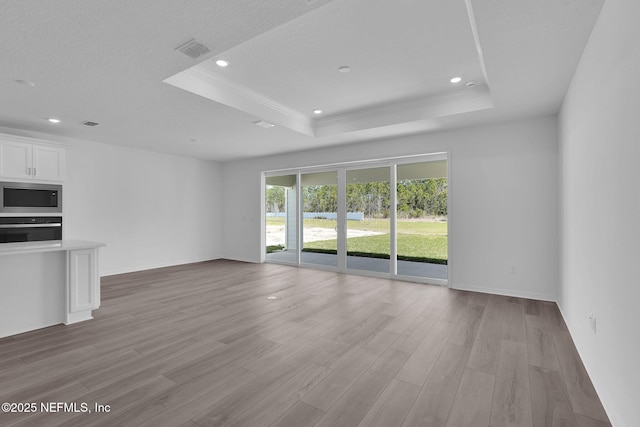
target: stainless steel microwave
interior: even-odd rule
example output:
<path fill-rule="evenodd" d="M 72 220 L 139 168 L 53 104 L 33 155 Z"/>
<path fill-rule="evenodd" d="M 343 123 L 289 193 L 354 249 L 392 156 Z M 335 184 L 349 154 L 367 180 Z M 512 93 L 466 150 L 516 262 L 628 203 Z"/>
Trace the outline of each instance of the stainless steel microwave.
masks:
<path fill-rule="evenodd" d="M 0 182 L 0 212 L 5 213 L 58 213 L 62 212 L 62 185 L 29 183 L 17 182 Z"/>

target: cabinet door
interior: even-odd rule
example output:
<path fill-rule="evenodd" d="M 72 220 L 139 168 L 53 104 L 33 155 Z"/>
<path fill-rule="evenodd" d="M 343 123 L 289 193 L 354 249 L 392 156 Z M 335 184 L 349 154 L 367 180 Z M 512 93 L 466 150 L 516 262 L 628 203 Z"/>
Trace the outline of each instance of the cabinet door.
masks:
<path fill-rule="evenodd" d="M 89 319 L 91 315 L 91 310 L 99 307 L 100 302 L 99 287 L 99 280 L 97 272 L 97 249 L 81 249 L 69 251 L 69 275 L 68 280 L 69 300 L 68 313 L 86 312 Z"/>
<path fill-rule="evenodd" d="M 33 178 L 38 180 L 57 181 L 64 181 L 65 161 L 65 151 L 63 148 L 40 145 L 33 145 Z"/>
<path fill-rule="evenodd" d="M 24 143 L 9 141 L 0 141 L 0 177 L 11 178 L 31 179 L 32 161 L 32 145 Z"/>

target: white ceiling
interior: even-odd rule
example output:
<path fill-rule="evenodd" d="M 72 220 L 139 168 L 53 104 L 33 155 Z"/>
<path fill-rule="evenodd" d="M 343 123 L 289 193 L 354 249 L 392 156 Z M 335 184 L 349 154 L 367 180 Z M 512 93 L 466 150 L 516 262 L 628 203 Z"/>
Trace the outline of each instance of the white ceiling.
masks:
<path fill-rule="evenodd" d="M 137 0 L 0 0 L 0 126 L 221 161 L 309 149 L 371 139 L 557 113 L 603 0 Z M 174 49 L 193 38 L 211 50 L 195 60 Z M 260 119 L 277 125 L 267 129 L 252 124 Z M 213 62 L 222 57 L 231 64 L 222 69 Z M 100 125 L 91 128 L 80 124 L 87 119 Z M 338 73 L 338 67 L 351 66 L 351 73 Z M 454 75 L 464 78 L 460 84 L 448 82 Z M 63 121 L 55 125 L 45 121 L 51 116 Z M 19 85 L 16 80 L 32 81 L 36 86 Z M 324 111 L 320 116 L 311 113 L 316 107 Z"/>

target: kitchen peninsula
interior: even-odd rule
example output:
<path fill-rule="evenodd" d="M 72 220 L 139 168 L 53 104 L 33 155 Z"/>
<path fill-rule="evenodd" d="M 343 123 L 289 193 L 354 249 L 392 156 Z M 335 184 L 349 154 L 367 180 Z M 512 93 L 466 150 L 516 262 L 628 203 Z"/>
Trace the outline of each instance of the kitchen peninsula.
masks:
<path fill-rule="evenodd" d="M 92 311 L 100 306 L 100 294 L 98 264 L 98 256 L 99 248 L 106 245 L 101 243 L 78 240 L 45 241 L 9 243 L 0 244 L 0 338 L 62 323 L 69 324 L 92 319 Z"/>

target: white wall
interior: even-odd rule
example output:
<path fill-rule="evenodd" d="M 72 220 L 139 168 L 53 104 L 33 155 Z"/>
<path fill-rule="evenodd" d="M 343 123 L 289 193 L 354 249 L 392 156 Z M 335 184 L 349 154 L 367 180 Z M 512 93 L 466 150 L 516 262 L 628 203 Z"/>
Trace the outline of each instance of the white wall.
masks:
<path fill-rule="evenodd" d="M 561 194 L 562 266 L 559 302 L 575 343 L 613 424 L 617 426 L 637 426 L 640 419 L 640 364 L 640 231 L 640 58 L 640 50 L 637 45 L 640 38 L 640 2 L 636 0 L 606 0 L 567 95 L 560 115 L 561 143 Z M 591 332 L 588 316 L 593 314 L 597 317 L 597 333 Z"/>
<path fill-rule="evenodd" d="M 67 175 L 64 188 L 65 237 L 104 242 L 108 245 L 100 250 L 101 275 L 111 274 L 220 258 L 220 243 L 221 167 L 216 163 L 84 141 L 72 143 L 67 150 Z"/>
<path fill-rule="evenodd" d="M 261 207 L 260 202 L 260 171 L 431 152 L 449 151 L 451 172 L 450 193 L 450 237 L 451 255 L 450 276 L 454 287 L 504 294 L 555 300 L 558 283 L 557 194 L 557 122 L 555 117 L 544 117 L 508 123 L 414 136 L 228 163 L 223 164 L 224 187 L 223 194 L 223 257 L 256 262 L 260 260 Z M 515 267 L 515 275 L 509 272 L 511 265 Z"/>
<path fill-rule="evenodd" d="M 100 275 L 106 275 L 219 258 L 221 254 L 221 204 L 222 168 L 218 163 L 150 152 L 118 146 L 64 138 L 7 128 L 0 128 L 0 132 L 66 143 L 66 178 L 63 189 L 64 238 L 104 242 L 107 246 L 100 249 Z"/>

